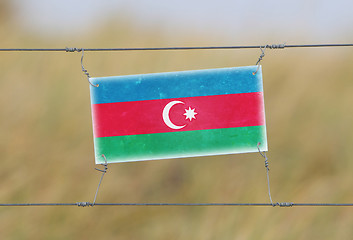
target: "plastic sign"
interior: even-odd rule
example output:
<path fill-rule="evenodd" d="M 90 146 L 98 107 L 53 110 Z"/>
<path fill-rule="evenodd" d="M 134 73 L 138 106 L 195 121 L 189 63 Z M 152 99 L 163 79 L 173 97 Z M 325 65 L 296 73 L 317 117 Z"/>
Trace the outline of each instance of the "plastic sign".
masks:
<path fill-rule="evenodd" d="M 101 154 L 105 155 L 109 163 L 174 158 L 241 153 L 258 151 L 257 144 L 261 143 L 260 147 L 261 151 L 267 151 L 267 145 L 262 76 L 261 69 L 255 74 L 257 66 L 177 72 L 95 78 L 90 79 L 93 84 L 99 84 L 99 87 L 90 86 L 96 164 L 105 163 Z"/>

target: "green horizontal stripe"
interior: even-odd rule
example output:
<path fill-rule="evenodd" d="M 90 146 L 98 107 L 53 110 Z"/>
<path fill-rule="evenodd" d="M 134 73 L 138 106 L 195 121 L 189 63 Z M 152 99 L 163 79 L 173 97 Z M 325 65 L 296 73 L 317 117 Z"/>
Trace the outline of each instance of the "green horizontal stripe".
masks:
<path fill-rule="evenodd" d="M 254 126 L 250 127 L 230 128 L 192 131 L 174 132 L 151 134 L 133 135 L 113 137 L 109 137 L 95 138 L 95 144 L 96 164 L 105 162 L 101 155 L 104 154 L 109 162 L 121 162 L 145 160 L 186 157 L 210 155 L 229 154 L 247 152 L 253 152 L 257 151 L 257 143 L 261 142 L 260 149 L 267 152 L 267 143 L 265 126 Z"/>

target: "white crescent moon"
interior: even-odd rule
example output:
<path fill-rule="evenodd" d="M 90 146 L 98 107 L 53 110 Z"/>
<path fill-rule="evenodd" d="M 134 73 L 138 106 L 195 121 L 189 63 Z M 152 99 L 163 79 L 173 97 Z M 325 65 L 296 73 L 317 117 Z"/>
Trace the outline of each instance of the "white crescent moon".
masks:
<path fill-rule="evenodd" d="M 185 104 L 181 101 L 171 101 L 164 107 L 162 116 L 163 116 L 164 123 L 169 127 L 173 129 L 180 129 L 186 126 L 187 125 L 179 126 L 178 126 L 172 123 L 169 116 L 169 112 L 172 107 L 177 104 Z"/>

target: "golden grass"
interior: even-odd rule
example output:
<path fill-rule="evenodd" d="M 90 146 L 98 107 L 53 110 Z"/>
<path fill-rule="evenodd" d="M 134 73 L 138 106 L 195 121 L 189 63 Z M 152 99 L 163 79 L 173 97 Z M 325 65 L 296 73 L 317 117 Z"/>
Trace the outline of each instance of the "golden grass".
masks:
<path fill-rule="evenodd" d="M 13 202 L 67 202 L 92 201 L 100 176 L 95 170 L 88 84 L 80 69 L 80 53 L 0 53 L 1 78 L 0 83 L 0 147 L 2 163 L 0 174 L 1 185 L 0 198 L 2 203 Z M 351 147 L 353 143 L 352 112 L 353 89 L 352 48 L 341 49 L 308 49 L 268 51 L 263 63 L 263 70 L 272 193 L 274 201 L 313 202 L 353 202 Z M 101 207 L 88 208 L 66 207 L 1 207 L 0 212 L 0 234 L 2 239 L 349 239 L 353 232 L 353 216 L 348 208 L 314 208 L 210 207 Z M 110 165 L 98 196 L 97 202 L 268 202 L 266 178 L 263 160 L 259 154 L 253 154 L 115 164 Z M 84 64 L 92 76 L 105 76 L 253 65 L 259 56 L 259 50 L 242 51 L 190 51 L 170 52 L 86 53 Z M 143 46 L 169 46 L 161 33 L 156 32 L 136 39 L 137 34 L 122 28 L 112 32 L 108 29 L 100 30 L 98 37 L 77 39 L 69 42 L 58 41 L 49 46 L 110 47 Z M 48 47 L 46 40 L 14 32 L 2 26 L 2 32 L 7 32 L 3 47 Z M 207 45 L 207 41 L 188 36 L 181 40 L 179 45 Z"/>

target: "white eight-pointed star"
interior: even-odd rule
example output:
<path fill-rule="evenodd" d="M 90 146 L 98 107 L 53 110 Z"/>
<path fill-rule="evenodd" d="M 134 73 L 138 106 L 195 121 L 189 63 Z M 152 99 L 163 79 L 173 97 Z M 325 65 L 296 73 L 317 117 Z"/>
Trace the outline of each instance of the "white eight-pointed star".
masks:
<path fill-rule="evenodd" d="M 189 106 L 189 109 L 185 109 L 186 113 L 182 114 L 186 116 L 186 118 L 184 119 L 189 119 L 191 121 L 192 119 L 196 119 L 195 115 L 198 113 L 194 112 L 195 111 L 195 107 L 194 109 L 191 109 Z"/>

